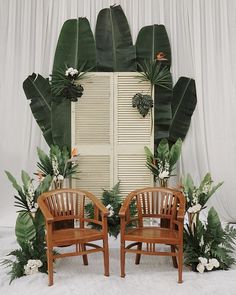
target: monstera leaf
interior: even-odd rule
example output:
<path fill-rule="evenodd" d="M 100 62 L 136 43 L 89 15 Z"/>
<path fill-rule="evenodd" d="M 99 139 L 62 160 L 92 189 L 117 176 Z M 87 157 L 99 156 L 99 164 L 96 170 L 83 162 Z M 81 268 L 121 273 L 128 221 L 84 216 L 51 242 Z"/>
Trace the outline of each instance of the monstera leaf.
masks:
<path fill-rule="evenodd" d="M 157 59 L 162 62 L 166 65 L 171 65 L 171 50 L 168 36 L 164 25 L 160 25 L 154 24 L 156 25 L 147 26 L 143 27 L 139 32 L 136 43 L 136 51 L 137 59 L 138 63 L 142 64 L 146 60 L 150 60 Z"/>
<path fill-rule="evenodd" d="M 174 143 L 179 138 L 184 139 L 186 135 L 190 125 L 192 115 L 196 106 L 197 100 L 195 82 L 193 79 L 185 77 L 180 77 L 173 89 L 172 110 L 172 121 L 170 126 L 169 135 L 169 140 Z"/>
<path fill-rule="evenodd" d="M 49 146 L 53 143 L 51 127 L 51 100 L 52 100 L 50 87 L 49 80 L 45 78 L 38 74 L 38 76 L 34 73 L 28 77 L 23 83 L 23 88 L 27 98 L 31 100 L 30 106 L 34 117 L 43 133 L 45 139 Z"/>
<path fill-rule="evenodd" d="M 20 245 L 23 243 L 25 243 L 32 240 L 35 237 L 36 233 L 32 218 L 29 213 L 24 212 L 20 212 L 18 216 L 16 221 L 15 232 L 17 239 L 17 240 Z"/>
<path fill-rule="evenodd" d="M 89 22 L 86 18 L 80 18 L 76 19 L 70 19 L 65 22 L 62 27 L 55 52 L 53 68 L 53 74 L 59 70 L 66 70 L 66 67 L 72 67 L 78 69 L 82 67 L 86 63 L 83 70 L 87 70 L 96 67 L 96 58 L 95 43 L 92 31 Z"/>
<path fill-rule="evenodd" d="M 136 57 L 129 26 L 125 15 L 120 5 L 116 6 L 112 6 L 109 8 L 103 9 L 99 12 L 96 25 L 95 36 L 96 41 L 97 63 L 97 67 L 99 71 L 103 71 L 114 72 L 120 71 L 127 72 L 136 70 L 136 64 L 135 59 Z"/>

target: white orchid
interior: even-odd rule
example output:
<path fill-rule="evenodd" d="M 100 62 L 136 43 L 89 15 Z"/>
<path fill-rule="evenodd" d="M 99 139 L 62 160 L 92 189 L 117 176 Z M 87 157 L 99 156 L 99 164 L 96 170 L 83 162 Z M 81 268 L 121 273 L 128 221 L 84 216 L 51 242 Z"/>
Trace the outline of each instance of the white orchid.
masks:
<path fill-rule="evenodd" d="M 200 211 L 202 207 L 200 204 L 197 204 L 191 207 L 189 207 L 187 211 L 190 213 L 196 213 Z"/>
<path fill-rule="evenodd" d="M 202 257 L 198 257 L 198 259 L 203 266 L 206 266 L 208 262 L 207 258 Z"/>
<path fill-rule="evenodd" d="M 202 263 L 199 263 L 197 266 L 197 271 L 200 273 L 204 273 L 205 267 Z"/>
<path fill-rule="evenodd" d="M 114 215 L 114 211 L 113 207 L 109 204 L 105 207 L 107 208 L 109 212 L 108 213 L 108 217 L 110 217 Z"/>
<path fill-rule="evenodd" d="M 64 176 L 60 174 L 57 176 L 57 180 L 59 181 L 63 181 L 64 180 Z"/>
<path fill-rule="evenodd" d="M 161 179 L 168 178 L 169 176 L 169 171 L 165 170 L 161 172 L 160 172 L 158 177 Z"/>
<path fill-rule="evenodd" d="M 44 264 L 40 261 L 42 260 L 34 259 L 29 259 L 27 263 L 24 267 L 24 270 L 26 275 L 30 275 L 38 272 L 38 268 L 42 266 Z"/>
<path fill-rule="evenodd" d="M 218 260 L 215 258 L 211 258 L 213 259 L 209 259 L 209 263 L 211 263 L 215 268 L 219 268 L 220 264 Z"/>
<path fill-rule="evenodd" d="M 78 70 L 76 69 L 74 69 L 71 67 L 67 69 L 65 73 L 65 76 L 69 77 L 68 76 L 74 77 L 72 76 L 78 75 Z"/>

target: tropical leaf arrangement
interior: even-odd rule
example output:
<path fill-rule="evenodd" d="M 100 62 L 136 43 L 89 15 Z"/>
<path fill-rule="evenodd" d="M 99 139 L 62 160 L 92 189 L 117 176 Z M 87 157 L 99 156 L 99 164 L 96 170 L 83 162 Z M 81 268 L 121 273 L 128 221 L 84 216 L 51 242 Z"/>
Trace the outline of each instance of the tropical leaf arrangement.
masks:
<path fill-rule="evenodd" d="M 108 210 L 108 231 L 109 235 L 115 237 L 116 239 L 120 231 L 120 221 L 119 212 L 122 204 L 122 200 L 120 192 L 120 184 L 119 182 L 110 190 L 104 190 L 102 196 L 101 200 L 104 205 Z M 87 217 L 92 219 L 94 216 L 94 208 L 91 202 L 86 205 L 86 211 Z M 132 204 L 130 209 L 130 213 L 133 217 L 136 213 L 136 208 L 134 204 Z M 99 228 L 99 225 L 93 224 L 89 225 L 93 228 Z"/>
<path fill-rule="evenodd" d="M 186 207 L 188 215 L 188 222 L 185 227 L 184 232 L 184 256 L 185 264 L 191 267 L 192 270 L 197 271 L 201 273 L 213 270 L 222 269 L 227 270 L 236 262 L 233 256 L 236 236 L 236 229 L 229 225 L 227 225 L 224 229 L 221 224 L 220 219 L 216 211 L 213 207 L 209 210 L 206 222 L 201 221 L 199 217 L 200 211 L 206 208 L 206 204 L 209 199 L 222 184 L 221 182 L 215 186 L 212 186 L 213 182 L 210 174 L 207 173 L 197 188 L 189 174 L 183 181 L 183 192 L 186 198 Z"/>
<path fill-rule="evenodd" d="M 6 171 L 6 174 L 9 180 L 17 191 L 17 195 L 15 195 L 15 205 L 18 209 L 18 216 L 16 221 L 15 232 L 19 247 L 8 254 L 9 258 L 3 259 L 0 263 L 11 270 L 7 273 L 10 275 L 10 283 L 15 279 L 20 277 L 38 272 L 47 272 L 47 265 L 46 248 L 44 226 L 44 219 L 40 210 L 37 204 L 37 199 L 40 194 L 49 190 L 52 179 L 50 175 L 45 177 L 36 188 L 34 187 L 33 180 L 26 171 L 22 171 L 21 176 L 22 182 L 22 186 L 19 185 L 16 180 L 10 172 Z"/>
<path fill-rule="evenodd" d="M 146 95 L 141 93 L 136 93 L 132 99 L 132 106 L 133 108 L 137 108 L 140 114 L 144 117 L 146 117 L 150 110 L 153 106 L 153 100 L 151 96 L 150 95 Z"/>
<path fill-rule="evenodd" d="M 38 158 L 39 156 L 39 162 L 37 162 L 37 166 L 39 169 L 36 173 L 41 180 L 48 175 L 50 175 L 54 184 L 54 188 L 60 188 L 64 179 L 69 178 L 76 178 L 75 176 L 78 172 L 78 163 L 77 165 L 78 157 L 77 150 L 73 149 L 71 155 L 67 147 L 60 148 L 59 146 L 55 145 L 51 145 L 50 150 L 48 156 L 45 152 L 39 148 L 37 148 Z"/>
<path fill-rule="evenodd" d="M 146 165 L 153 175 L 155 181 L 159 180 L 159 182 L 161 186 L 165 186 L 164 184 L 168 181 L 169 177 L 173 176 L 172 173 L 179 158 L 181 153 L 182 144 L 182 140 L 180 138 L 170 147 L 169 143 L 167 139 L 162 139 L 159 144 L 154 155 L 149 148 L 145 146 L 146 161 Z"/>

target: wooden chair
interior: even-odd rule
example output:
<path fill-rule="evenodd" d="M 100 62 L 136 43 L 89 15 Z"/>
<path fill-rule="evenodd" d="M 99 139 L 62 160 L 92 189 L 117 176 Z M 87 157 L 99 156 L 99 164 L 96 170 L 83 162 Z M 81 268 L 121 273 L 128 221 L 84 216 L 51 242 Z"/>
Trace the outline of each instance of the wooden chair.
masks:
<path fill-rule="evenodd" d="M 141 254 L 152 255 L 157 255 L 172 256 L 174 267 L 178 268 L 178 283 L 182 283 L 183 253 L 183 230 L 185 210 L 185 198 L 181 192 L 170 189 L 154 187 L 156 188 L 146 188 L 134 191 L 129 194 L 124 201 L 119 213 L 121 224 L 121 245 L 120 249 L 121 277 L 125 277 L 125 253 L 136 253 L 135 265 L 140 263 Z M 158 250 L 159 244 L 165 244 L 170 246 L 170 251 L 162 251 Z M 151 219 L 151 218 L 157 222 L 154 226 L 145 225 L 145 220 Z M 130 216 L 130 206 L 135 207 L 137 214 L 134 216 Z M 168 223 L 165 222 L 165 227 L 161 227 L 162 221 L 163 219 L 168 221 Z M 143 249 L 143 243 L 146 243 L 146 249 Z M 168 228 L 166 228 L 166 224 L 169 224 Z M 137 245 L 137 248 L 132 248 Z M 125 245 L 127 241 L 129 244 Z"/>
<path fill-rule="evenodd" d="M 104 275 L 109 277 L 109 256 L 108 243 L 107 220 L 108 211 L 102 203 L 92 194 L 86 191 L 75 189 L 61 189 L 47 192 L 38 197 L 38 204 L 45 218 L 46 228 L 47 257 L 48 269 L 49 286 L 53 284 L 53 261 L 58 258 L 81 255 L 83 256 L 83 260 L 84 266 L 88 264 L 87 254 L 100 251 L 103 252 L 104 266 Z M 67 221 L 70 220 L 75 220 L 75 224 L 79 225 L 72 228 L 57 229 L 54 224 L 60 221 Z M 94 219 L 90 219 L 86 218 L 84 209 L 87 201 L 92 201 L 94 208 Z M 75 249 L 67 253 L 60 254 L 53 251 L 54 247 L 63 246 L 69 246 L 74 245 Z M 86 222 L 92 223 L 101 226 L 101 230 L 98 230 L 84 227 Z M 103 242 L 102 246 L 90 243 L 96 240 L 102 240 Z"/>

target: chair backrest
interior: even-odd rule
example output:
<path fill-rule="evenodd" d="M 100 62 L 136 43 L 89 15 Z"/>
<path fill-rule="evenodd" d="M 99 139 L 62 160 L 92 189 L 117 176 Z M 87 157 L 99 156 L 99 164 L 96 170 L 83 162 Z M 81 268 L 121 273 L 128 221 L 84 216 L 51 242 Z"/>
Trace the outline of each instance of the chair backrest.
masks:
<path fill-rule="evenodd" d="M 45 193 L 40 197 L 47 207 L 54 218 L 55 220 L 60 219 L 58 220 L 65 219 L 80 219 L 84 217 L 84 206 L 86 201 L 86 197 L 87 197 L 89 193 L 84 191 L 69 189 L 63 189 L 59 190 L 53 190 L 46 193 Z"/>
<path fill-rule="evenodd" d="M 147 218 L 166 219 L 170 220 L 170 226 L 172 226 L 172 220 L 176 219 L 178 210 L 180 207 L 184 208 L 185 204 L 185 199 L 181 192 L 172 189 L 156 187 L 149 187 L 144 189 L 136 190 L 130 194 L 133 195 L 133 199 L 136 204 L 137 208 L 137 214 L 139 219 Z"/>

